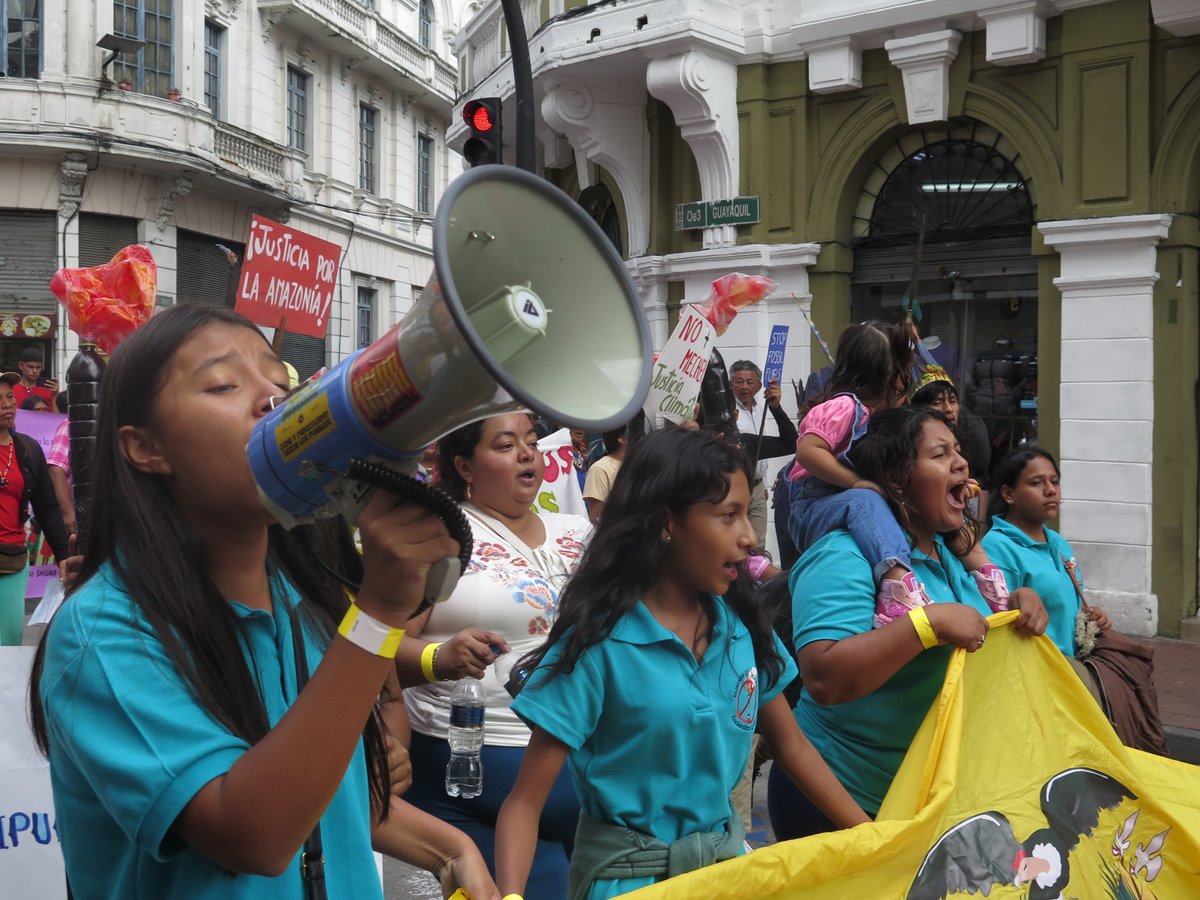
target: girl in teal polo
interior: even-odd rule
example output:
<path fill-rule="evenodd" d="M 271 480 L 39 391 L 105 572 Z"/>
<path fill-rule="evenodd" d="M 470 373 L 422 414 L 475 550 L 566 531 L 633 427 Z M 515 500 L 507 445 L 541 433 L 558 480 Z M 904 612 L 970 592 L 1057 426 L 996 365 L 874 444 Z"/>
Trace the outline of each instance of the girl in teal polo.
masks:
<path fill-rule="evenodd" d="M 743 852 L 743 825 L 730 809 L 729 796 L 746 766 L 756 726 L 772 745 L 778 766 L 833 820 L 845 828 L 868 820 L 797 727 L 781 691 L 796 674 L 793 661 L 744 585 L 744 565 L 756 540 L 748 518 L 750 467 L 744 453 L 706 432 L 670 429 L 650 435 L 632 449 L 615 482 L 600 524 L 576 574 L 561 596 L 559 617 L 545 646 L 521 661 L 515 670 L 533 672 L 512 706 L 533 731 L 515 786 L 501 809 L 497 829 L 497 880 L 503 893 L 520 896 L 530 868 L 542 804 L 566 761 L 583 808 L 570 869 L 569 900 L 610 898 Z"/>
<path fill-rule="evenodd" d="M 460 884 L 477 900 L 498 898 L 480 853 L 463 833 L 393 797 L 389 762 L 401 773 L 407 760 L 390 759 L 385 741 L 388 711 L 377 707 L 407 621 L 419 605 L 430 562 L 459 551 L 440 521 L 422 508 L 379 493 L 360 515 L 364 575 L 354 601 L 270 515 L 256 490 L 245 450 L 253 429 L 288 389 L 287 371 L 254 324 L 228 309 L 182 304 L 160 313 L 121 344 L 104 373 L 98 410 L 95 467 L 102 474 L 90 506 L 80 579 L 46 631 L 31 681 L 31 710 L 36 739 L 47 754 L 67 879 L 76 900 L 126 900 L 170 898 L 383 900 L 371 846 L 436 872 L 447 895 Z"/>
<path fill-rule="evenodd" d="M 1030 587 L 1043 599 L 1049 618 L 1046 634 L 1070 660 L 1076 652 L 1076 617 L 1081 605 L 1073 577 L 1082 591 L 1083 579 L 1070 544 L 1046 524 L 1058 515 L 1061 500 L 1059 468 L 1053 455 L 1042 447 L 1012 451 L 997 466 L 989 508 L 992 519 L 991 529 L 983 540 L 983 546 L 995 563 L 1001 567 L 1010 585 Z M 1089 606 L 1088 616 L 1103 630 L 1110 627 L 1108 616 L 1096 606 Z"/>

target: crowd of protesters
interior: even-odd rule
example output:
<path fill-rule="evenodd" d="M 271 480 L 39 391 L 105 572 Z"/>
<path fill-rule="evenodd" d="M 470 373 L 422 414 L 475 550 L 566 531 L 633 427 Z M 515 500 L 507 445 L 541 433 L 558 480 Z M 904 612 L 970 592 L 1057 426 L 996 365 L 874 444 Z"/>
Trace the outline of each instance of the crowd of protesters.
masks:
<path fill-rule="evenodd" d="M 544 471 L 537 418 L 518 412 L 460 427 L 422 457 L 418 477 L 442 485 L 472 525 L 472 558 L 447 602 L 423 609 L 422 590 L 430 565 L 459 551 L 442 520 L 423 506 L 378 492 L 357 520 L 360 555 L 344 522 L 332 518 L 288 532 L 275 523 L 256 492 L 244 449 L 253 427 L 290 388 L 287 372 L 254 326 L 230 311 L 182 304 L 158 314 L 117 349 L 104 376 L 98 420 L 96 489 L 78 578 L 40 645 L 29 696 L 36 740 L 50 760 L 60 835 L 73 897 L 314 897 L 314 870 L 329 898 L 381 898 L 371 847 L 434 872 L 447 896 L 461 886 L 473 900 L 608 898 L 746 851 L 746 820 L 730 799 L 752 766 L 756 734 L 772 758 L 767 804 L 779 839 L 853 827 L 874 817 L 957 647 L 972 653 L 985 646 L 990 612 L 1016 609 L 1015 630 L 1030 637 L 1048 632 L 1069 656 L 1083 583 L 1066 542 L 1047 526 L 1058 509 L 1058 467 L 1043 451 L 1000 466 L 990 501 L 999 518 L 989 540 L 957 389 L 943 372 L 913 373 L 911 330 L 869 322 L 846 330 L 825 392 L 793 423 L 753 362 L 731 365 L 729 408 L 717 423 L 651 428 L 642 419 L 603 435 L 571 434 L 587 517 L 533 511 Z M 479 677 L 485 702 L 484 792 L 476 798 L 448 797 L 443 787 L 454 682 Z M 6 529 L 4 498 L 35 483 L 43 507 L 55 499 L 52 481 L 4 464 L 15 382 L 0 381 L 0 530 Z M 782 557 L 780 570 L 763 554 L 771 495 Z M 763 462 L 782 449 L 794 456 L 780 474 Z M 381 636 L 378 649 L 350 637 L 359 625 Z M 1109 620 L 1093 607 L 1085 616 L 1103 631 Z M 769 591 L 787 597 L 781 608 L 762 601 Z M 361 584 L 348 595 L 335 573 Z"/>

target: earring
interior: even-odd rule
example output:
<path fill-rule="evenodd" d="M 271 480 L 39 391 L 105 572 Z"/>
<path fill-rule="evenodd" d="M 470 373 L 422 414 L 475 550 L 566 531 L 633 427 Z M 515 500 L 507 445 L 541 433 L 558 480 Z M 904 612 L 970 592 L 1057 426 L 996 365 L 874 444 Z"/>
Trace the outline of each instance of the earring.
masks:
<path fill-rule="evenodd" d="M 668 533 L 663 535 L 663 544 L 670 544 L 672 539 L 670 534 Z"/>
<path fill-rule="evenodd" d="M 468 502 L 472 499 L 472 486 L 471 482 L 467 482 L 466 486 L 465 497 Z"/>

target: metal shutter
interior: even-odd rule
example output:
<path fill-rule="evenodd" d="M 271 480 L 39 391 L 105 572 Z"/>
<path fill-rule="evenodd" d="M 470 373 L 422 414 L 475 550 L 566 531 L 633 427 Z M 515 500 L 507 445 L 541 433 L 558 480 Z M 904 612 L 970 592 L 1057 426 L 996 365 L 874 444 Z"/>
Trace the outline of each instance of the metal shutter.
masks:
<path fill-rule="evenodd" d="M 325 340 L 287 332 L 283 338 L 280 356 L 295 367 L 302 382 L 327 363 Z"/>
<path fill-rule="evenodd" d="M 8 311 L 44 313 L 57 310 L 57 303 L 49 289 L 49 281 L 59 267 L 56 213 L 51 211 L 0 210 L 0 307 Z"/>
<path fill-rule="evenodd" d="M 177 229 L 177 302 L 189 301 L 232 307 L 234 303 L 244 250 L 243 244 L 221 238 Z M 231 266 L 227 255 L 218 245 L 226 247 L 237 255 L 237 264 Z"/>
<path fill-rule="evenodd" d="M 117 252 L 127 246 L 138 243 L 137 227 L 139 221 L 133 218 L 87 213 L 82 213 L 79 217 L 79 267 L 89 267 L 107 264 Z"/>

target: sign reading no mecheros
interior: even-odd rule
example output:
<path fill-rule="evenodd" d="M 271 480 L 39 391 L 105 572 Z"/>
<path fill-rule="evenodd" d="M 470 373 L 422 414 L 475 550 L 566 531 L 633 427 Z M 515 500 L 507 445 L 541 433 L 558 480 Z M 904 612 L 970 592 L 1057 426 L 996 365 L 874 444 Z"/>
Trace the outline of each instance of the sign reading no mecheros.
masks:
<path fill-rule="evenodd" d="M 706 201 L 681 204 L 676 206 L 675 230 L 686 230 L 720 226 L 753 224 L 760 221 L 760 197 L 740 197 L 726 200 Z"/>
<path fill-rule="evenodd" d="M 256 215 L 252 219 L 235 307 L 240 312 L 259 325 L 278 328 L 283 324 L 287 331 L 320 338 L 326 334 L 342 249 L 337 245 Z"/>

